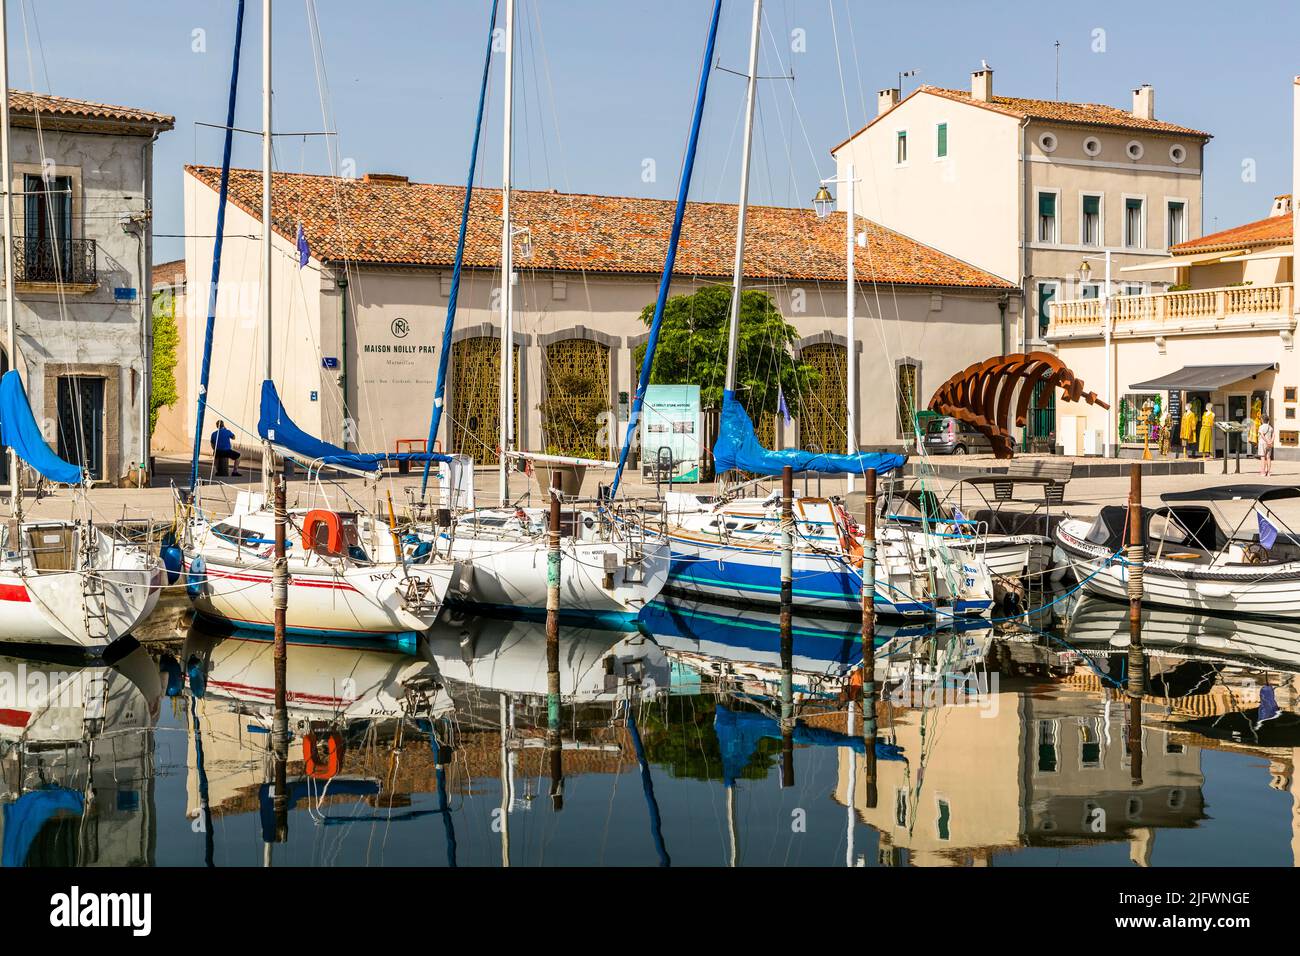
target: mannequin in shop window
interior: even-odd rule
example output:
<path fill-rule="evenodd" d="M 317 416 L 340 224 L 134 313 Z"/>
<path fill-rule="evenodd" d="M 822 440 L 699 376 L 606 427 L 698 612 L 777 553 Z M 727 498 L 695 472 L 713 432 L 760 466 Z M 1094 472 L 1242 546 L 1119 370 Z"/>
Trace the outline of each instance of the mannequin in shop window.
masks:
<path fill-rule="evenodd" d="M 1182 416 L 1180 430 L 1180 438 L 1184 454 L 1189 457 L 1193 456 L 1196 446 L 1198 417 L 1197 412 L 1197 403 L 1193 400 L 1187 406 Z"/>
<path fill-rule="evenodd" d="M 1213 457 L 1214 447 L 1214 435 L 1215 417 L 1212 407 L 1208 403 L 1201 420 L 1199 439 L 1199 452 L 1206 457 Z"/>

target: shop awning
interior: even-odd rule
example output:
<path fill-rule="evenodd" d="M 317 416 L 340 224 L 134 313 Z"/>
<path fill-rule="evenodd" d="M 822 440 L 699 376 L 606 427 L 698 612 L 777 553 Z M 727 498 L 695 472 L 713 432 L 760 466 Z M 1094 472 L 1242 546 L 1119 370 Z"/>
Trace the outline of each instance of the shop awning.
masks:
<path fill-rule="evenodd" d="M 1187 366 L 1158 378 L 1130 385 L 1131 389 L 1141 391 L 1176 391 L 1185 390 L 1212 391 L 1268 371 L 1277 371 L 1278 363 L 1258 363 L 1253 364 L 1201 365 Z"/>
<path fill-rule="evenodd" d="M 1228 256 L 1219 261 L 1228 262 L 1241 262 L 1259 260 L 1282 259 L 1291 258 L 1294 253 L 1293 245 L 1286 245 L 1259 252 Z"/>
<path fill-rule="evenodd" d="M 1186 266 L 1211 264 L 1227 258 L 1244 254 L 1248 250 L 1238 249 L 1171 257 L 1153 262 L 1136 265 L 1126 266 L 1119 269 L 1120 273 L 1127 273 L 1164 270 Z"/>

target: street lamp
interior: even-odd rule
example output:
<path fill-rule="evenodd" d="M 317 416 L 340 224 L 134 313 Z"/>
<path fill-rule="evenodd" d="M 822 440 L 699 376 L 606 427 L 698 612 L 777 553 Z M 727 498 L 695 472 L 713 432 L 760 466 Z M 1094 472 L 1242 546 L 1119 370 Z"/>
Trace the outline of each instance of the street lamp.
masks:
<path fill-rule="evenodd" d="M 847 162 L 844 167 L 845 176 L 841 179 L 834 178 L 822 180 L 813 201 L 814 208 L 819 219 L 826 219 L 834 211 L 835 199 L 827 186 L 835 184 L 844 186 L 846 225 L 846 336 L 847 434 L 846 451 L 850 456 L 858 452 L 856 416 L 858 393 L 856 362 L 856 341 L 855 318 L 856 292 L 855 267 L 856 221 L 854 207 L 855 178 L 853 165 Z M 850 472 L 847 477 L 846 491 L 852 492 L 855 486 L 854 475 Z"/>
<path fill-rule="evenodd" d="M 1116 457 L 1115 411 L 1116 405 L 1114 394 L 1114 370 L 1111 301 L 1112 288 L 1111 275 L 1111 251 L 1106 249 L 1103 255 L 1105 275 L 1101 299 L 1102 303 L 1104 348 L 1106 369 L 1105 380 L 1105 396 L 1108 407 L 1106 415 L 1107 425 L 1106 437 L 1103 447 L 1103 456 L 1108 457 Z M 1090 261 L 1100 257 L 1094 256 L 1085 256 L 1079 267 L 1079 272 L 1082 282 L 1087 283 L 1092 273 Z"/>
<path fill-rule="evenodd" d="M 819 219 L 824 219 L 830 216 L 834 209 L 835 199 L 824 181 L 820 186 L 813 200 L 813 204 L 816 214 Z"/>

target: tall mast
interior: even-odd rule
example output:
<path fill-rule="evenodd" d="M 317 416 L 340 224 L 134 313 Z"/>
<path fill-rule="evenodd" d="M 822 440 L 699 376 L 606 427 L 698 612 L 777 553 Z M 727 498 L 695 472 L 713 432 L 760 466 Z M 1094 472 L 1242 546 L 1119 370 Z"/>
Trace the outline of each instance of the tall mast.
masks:
<path fill-rule="evenodd" d="M 500 449 L 499 480 L 501 505 L 509 503 L 509 464 L 508 451 L 512 450 L 514 431 L 512 292 L 513 271 L 510 202 L 512 167 L 512 116 L 514 0 L 506 0 L 503 120 L 504 128 L 503 139 L 501 274 L 500 315 L 501 335 L 500 429 Z"/>
<path fill-rule="evenodd" d="M 262 254 L 261 273 L 263 320 L 263 345 L 262 349 L 264 380 L 273 380 L 272 359 L 272 207 L 271 203 L 272 155 L 272 0 L 263 0 L 262 33 L 262 229 Z M 270 501 L 272 492 L 271 475 L 274 452 L 268 439 L 263 441 L 262 482 L 266 500 Z"/>
<path fill-rule="evenodd" d="M 7 21 L 5 0 L 0 0 L 0 120 L 0 164 L 3 174 L 3 191 L 4 205 L 3 214 L 6 342 L 6 352 L 9 370 L 17 369 L 16 340 L 16 324 L 14 292 L 12 171 L 11 164 L 8 62 L 7 57 Z M 20 487 L 18 461 L 15 451 L 11 446 L 7 451 L 12 513 L 16 515 L 21 513 Z M 17 549 L 17 543 L 11 542 L 10 546 Z"/>
<path fill-rule="evenodd" d="M 749 186 L 753 123 L 756 98 L 762 0 L 754 0 L 748 75 L 744 139 L 743 144 L 733 279 L 733 294 L 731 302 L 728 335 L 727 359 L 724 392 L 734 392 L 735 387 L 738 343 L 738 332 L 743 273 L 744 240 Z"/>

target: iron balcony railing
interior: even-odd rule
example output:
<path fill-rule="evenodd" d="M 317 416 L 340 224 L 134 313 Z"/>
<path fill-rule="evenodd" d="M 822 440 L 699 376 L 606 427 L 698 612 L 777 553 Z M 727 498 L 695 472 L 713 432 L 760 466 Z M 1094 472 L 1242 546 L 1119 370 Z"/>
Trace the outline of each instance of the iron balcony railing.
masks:
<path fill-rule="evenodd" d="M 96 241 L 88 239 L 23 238 L 14 239 L 14 269 L 17 282 L 27 282 L 97 284 Z"/>

